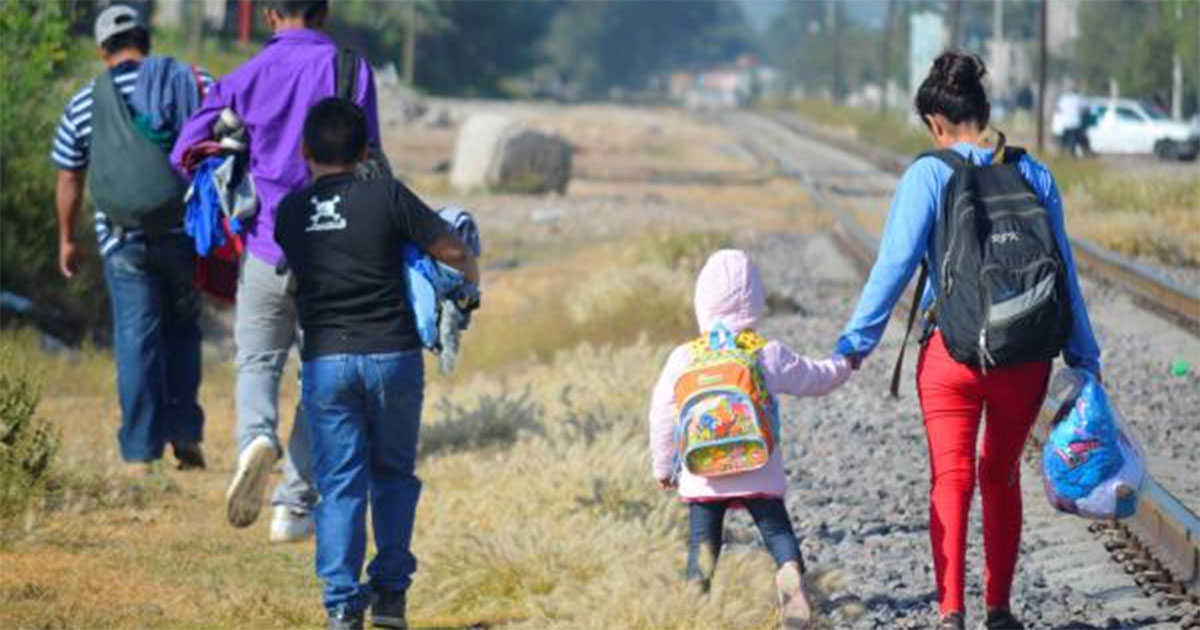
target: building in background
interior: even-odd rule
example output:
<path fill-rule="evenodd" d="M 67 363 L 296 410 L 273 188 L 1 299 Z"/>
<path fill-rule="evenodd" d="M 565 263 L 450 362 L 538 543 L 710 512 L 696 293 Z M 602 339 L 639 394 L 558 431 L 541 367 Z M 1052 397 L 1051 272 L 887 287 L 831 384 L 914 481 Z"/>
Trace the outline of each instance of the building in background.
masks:
<path fill-rule="evenodd" d="M 937 56 L 948 46 L 948 33 L 941 14 L 930 12 L 918 12 L 909 15 L 909 57 L 908 61 L 909 91 L 910 95 L 915 95 Z"/>

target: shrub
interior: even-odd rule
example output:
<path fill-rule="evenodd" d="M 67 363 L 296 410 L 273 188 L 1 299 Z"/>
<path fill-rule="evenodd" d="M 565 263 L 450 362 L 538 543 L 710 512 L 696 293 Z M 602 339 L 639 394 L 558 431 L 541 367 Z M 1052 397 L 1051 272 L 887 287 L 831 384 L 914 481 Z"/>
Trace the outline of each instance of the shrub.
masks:
<path fill-rule="evenodd" d="M 24 375 L 0 374 L 0 539 L 7 538 L 16 521 L 26 513 L 31 502 L 44 491 L 50 472 L 52 461 L 59 445 L 59 436 L 54 428 L 36 415 L 39 393 L 37 387 Z"/>
<path fill-rule="evenodd" d="M 81 223 L 79 242 L 87 252 L 85 268 L 68 285 L 58 273 L 56 217 L 54 203 L 55 171 L 48 158 L 57 122 L 72 90 L 79 88 L 84 78 L 77 73 L 86 69 L 81 62 L 85 51 L 71 39 L 70 31 L 76 3 L 11 0 L 0 3 L 0 105 L 0 182 L 0 217 L 4 226 L 0 234 L 0 282 L 6 290 L 29 296 L 46 312 L 62 311 L 58 317 L 76 338 L 87 327 L 98 328 L 108 317 L 93 239 L 83 234 L 87 227 Z M 80 211 L 85 217 L 91 214 L 86 208 Z"/>

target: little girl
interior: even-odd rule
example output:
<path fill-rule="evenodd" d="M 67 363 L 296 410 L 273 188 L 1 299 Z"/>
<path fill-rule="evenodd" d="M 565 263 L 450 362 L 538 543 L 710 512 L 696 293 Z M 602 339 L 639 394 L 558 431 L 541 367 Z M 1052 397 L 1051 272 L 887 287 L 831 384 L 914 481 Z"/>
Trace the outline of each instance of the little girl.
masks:
<path fill-rule="evenodd" d="M 719 476 L 702 476 L 678 465 L 676 429 L 680 421 L 680 410 L 675 398 L 677 383 L 691 365 L 696 351 L 694 342 L 679 346 L 671 353 L 653 391 L 649 419 L 653 474 L 663 489 L 678 487 L 680 498 L 689 505 L 690 534 L 688 542 L 687 579 L 697 581 L 706 591 L 721 549 L 724 514 L 729 507 L 745 507 L 749 511 L 778 567 L 775 579 L 784 628 L 807 627 L 811 614 L 802 579 L 804 564 L 785 504 L 786 478 L 780 447 L 774 448 L 765 464 L 756 469 Z M 848 378 L 851 368 L 846 359 L 838 355 L 826 360 L 813 360 L 802 356 L 780 343 L 763 339 L 753 331 L 765 312 L 765 295 L 758 268 L 739 250 L 720 250 L 709 258 L 697 278 L 694 303 L 698 323 L 705 340 L 714 329 L 736 336 L 738 347 L 754 351 L 772 409 L 777 395 L 818 396 L 833 391 Z"/>

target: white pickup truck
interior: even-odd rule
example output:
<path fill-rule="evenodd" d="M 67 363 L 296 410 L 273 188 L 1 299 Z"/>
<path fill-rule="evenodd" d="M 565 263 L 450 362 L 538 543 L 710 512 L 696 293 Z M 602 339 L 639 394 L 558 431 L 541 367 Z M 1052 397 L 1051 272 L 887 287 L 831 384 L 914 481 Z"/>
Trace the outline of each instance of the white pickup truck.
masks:
<path fill-rule="evenodd" d="M 1154 154 L 1160 158 L 1174 160 L 1194 160 L 1200 152 L 1200 134 L 1195 127 L 1183 121 L 1173 120 L 1161 109 L 1147 103 L 1131 99 L 1088 98 L 1081 99 L 1087 110 L 1087 117 L 1091 122 L 1086 131 L 1088 146 L 1092 152 L 1099 154 Z M 1060 112 L 1056 112 L 1051 129 L 1057 134 L 1063 133 Z"/>

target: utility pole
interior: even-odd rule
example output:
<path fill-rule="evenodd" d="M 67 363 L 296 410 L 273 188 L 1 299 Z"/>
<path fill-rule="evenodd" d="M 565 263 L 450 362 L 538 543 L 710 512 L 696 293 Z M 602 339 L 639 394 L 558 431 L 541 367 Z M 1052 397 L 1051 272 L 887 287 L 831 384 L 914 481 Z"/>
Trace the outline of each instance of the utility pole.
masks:
<path fill-rule="evenodd" d="M 1172 80 L 1172 91 L 1171 114 L 1174 119 L 1182 119 L 1183 81 L 1183 71 L 1177 41 L 1176 42 L 1173 57 Z M 1181 23 L 1183 19 L 1183 7 L 1182 0 L 1176 1 L 1176 20 Z"/>
<path fill-rule="evenodd" d="M 836 103 L 840 103 L 843 95 L 841 50 L 840 37 L 840 8 L 838 0 L 826 0 L 826 13 L 827 31 L 830 35 L 830 44 L 832 51 L 832 79 L 831 92 L 832 100 Z"/>
<path fill-rule="evenodd" d="M 890 72 L 891 64 L 891 46 L 896 0 L 887 0 L 885 20 L 883 26 L 880 63 L 880 87 L 881 91 L 880 106 L 880 115 L 886 115 L 888 108 L 889 88 L 891 76 Z"/>
<path fill-rule="evenodd" d="M 194 1 L 186 4 L 191 10 L 190 15 L 188 15 L 188 44 L 191 56 L 195 58 L 199 57 L 205 23 L 204 3 L 200 1 Z"/>
<path fill-rule="evenodd" d="M 1048 6 L 1049 0 L 1041 0 L 1039 14 L 1039 45 L 1037 106 L 1037 150 L 1039 155 L 1043 153 L 1044 147 L 1044 121 L 1046 110 L 1045 101 L 1047 73 L 1047 46 Z"/>
<path fill-rule="evenodd" d="M 1004 41 L 1004 19 L 1003 0 L 993 0 L 993 30 L 992 37 L 994 41 Z"/>
<path fill-rule="evenodd" d="M 418 36 L 417 13 L 417 0 L 409 0 L 407 4 L 405 46 L 403 72 L 404 81 L 411 87 L 415 85 L 415 64 L 416 42 Z"/>
<path fill-rule="evenodd" d="M 962 7 L 962 0 L 948 0 L 950 7 L 950 36 L 949 47 L 952 49 L 959 49 L 960 30 Z"/>

